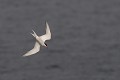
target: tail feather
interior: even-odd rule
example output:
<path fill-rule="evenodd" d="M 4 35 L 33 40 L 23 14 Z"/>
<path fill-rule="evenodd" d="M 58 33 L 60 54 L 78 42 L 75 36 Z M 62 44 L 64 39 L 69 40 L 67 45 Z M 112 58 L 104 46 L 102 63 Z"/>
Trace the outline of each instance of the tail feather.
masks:
<path fill-rule="evenodd" d="M 33 31 L 32 29 L 33 33 L 31 33 L 35 38 L 37 35 L 34 30 Z"/>

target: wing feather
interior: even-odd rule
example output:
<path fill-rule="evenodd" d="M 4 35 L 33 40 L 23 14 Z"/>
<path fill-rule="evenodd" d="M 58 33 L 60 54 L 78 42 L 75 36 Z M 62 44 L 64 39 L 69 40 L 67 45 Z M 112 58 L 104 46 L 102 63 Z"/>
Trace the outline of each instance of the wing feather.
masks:
<path fill-rule="evenodd" d="M 49 26 L 47 22 L 46 23 L 46 34 L 39 37 L 44 41 L 49 40 L 51 39 L 51 34 Z"/>
<path fill-rule="evenodd" d="M 25 57 L 25 56 L 29 56 L 34 54 L 38 52 L 40 50 L 40 46 L 38 42 L 36 42 L 34 48 L 26 53 L 27 54 L 22 55 Z"/>

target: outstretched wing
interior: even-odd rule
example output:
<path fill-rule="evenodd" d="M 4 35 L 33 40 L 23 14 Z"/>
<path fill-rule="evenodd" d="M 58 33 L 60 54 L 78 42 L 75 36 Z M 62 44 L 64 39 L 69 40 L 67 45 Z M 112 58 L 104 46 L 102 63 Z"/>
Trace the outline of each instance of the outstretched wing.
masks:
<path fill-rule="evenodd" d="M 38 42 L 36 42 L 34 48 L 26 53 L 27 54 L 22 55 L 25 57 L 25 56 L 29 56 L 34 54 L 38 52 L 40 50 L 40 46 Z"/>
<path fill-rule="evenodd" d="M 46 23 L 46 34 L 39 37 L 44 41 L 49 40 L 51 39 L 51 34 L 49 26 L 47 22 Z"/>

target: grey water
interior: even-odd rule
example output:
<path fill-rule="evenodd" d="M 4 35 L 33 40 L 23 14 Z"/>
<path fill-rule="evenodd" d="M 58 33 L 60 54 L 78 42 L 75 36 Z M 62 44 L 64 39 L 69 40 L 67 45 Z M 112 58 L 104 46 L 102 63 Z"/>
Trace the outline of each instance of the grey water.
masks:
<path fill-rule="evenodd" d="M 120 0 L 0 0 L 0 80 L 120 80 L 120 22 Z M 21 56 L 34 47 L 35 40 L 31 34 L 32 29 L 39 35 L 43 35 L 45 32 L 45 20 L 49 23 L 52 34 L 52 39 L 49 41 L 47 41 L 48 48 L 41 47 L 41 51 L 34 55 L 27 57 L 23 57 Z"/>

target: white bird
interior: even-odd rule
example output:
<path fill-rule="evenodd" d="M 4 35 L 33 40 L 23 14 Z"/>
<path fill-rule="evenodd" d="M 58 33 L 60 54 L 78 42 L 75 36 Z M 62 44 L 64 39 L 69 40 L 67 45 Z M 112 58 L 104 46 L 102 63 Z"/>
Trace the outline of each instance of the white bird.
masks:
<path fill-rule="evenodd" d="M 50 40 L 51 38 L 51 34 L 49 26 L 47 22 L 46 23 L 46 34 L 41 36 L 37 36 L 37 33 L 36 35 L 35 31 L 31 30 L 34 32 L 32 33 L 31 33 L 33 36 L 34 38 L 35 36 L 36 42 L 33 49 L 29 51 L 25 54 L 22 56 L 26 57 L 24 56 L 29 56 L 34 54 L 40 51 L 40 46 L 48 47 L 46 46 L 48 45 L 44 42 L 47 40 Z"/>

